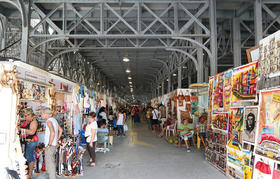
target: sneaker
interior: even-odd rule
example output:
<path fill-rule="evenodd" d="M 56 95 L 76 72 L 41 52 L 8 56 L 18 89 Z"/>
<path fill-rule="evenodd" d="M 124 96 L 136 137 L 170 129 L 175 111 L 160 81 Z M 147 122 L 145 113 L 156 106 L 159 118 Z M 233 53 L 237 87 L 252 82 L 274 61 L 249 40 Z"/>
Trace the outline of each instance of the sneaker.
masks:
<path fill-rule="evenodd" d="M 189 149 L 187 149 L 188 154 L 190 152 L 192 151 Z"/>

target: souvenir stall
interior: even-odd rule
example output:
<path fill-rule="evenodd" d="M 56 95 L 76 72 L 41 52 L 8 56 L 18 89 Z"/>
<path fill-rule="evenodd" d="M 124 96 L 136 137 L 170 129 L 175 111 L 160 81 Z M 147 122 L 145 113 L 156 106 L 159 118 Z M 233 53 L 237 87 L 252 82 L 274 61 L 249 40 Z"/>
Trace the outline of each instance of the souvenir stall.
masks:
<path fill-rule="evenodd" d="M 218 74 L 209 78 L 209 89 L 208 122 L 209 126 L 208 135 L 208 148 L 206 151 L 206 160 L 230 178 L 242 178 L 245 176 L 251 175 L 252 171 L 252 164 L 251 159 L 253 155 L 254 147 L 254 143 L 251 138 L 253 135 L 254 131 L 249 130 L 248 133 L 244 132 L 243 127 L 249 114 L 250 117 L 258 111 L 255 111 L 256 107 L 254 106 L 257 101 L 257 92 L 256 90 L 258 61 Z"/>
<path fill-rule="evenodd" d="M 0 75 L 0 84 L 1 108 L 2 119 L 3 125 L 1 125 L 0 130 L 1 151 L 8 151 L 3 153 L 1 164 L 4 168 L 0 169 L 1 174 L 0 175 L 8 177 L 5 167 L 12 171 L 16 171 L 20 176 L 20 178 L 26 178 L 26 171 L 25 160 L 20 140 L 24 140 L 25 139 L 18 136 L 18 132 L 25 132 L 23 131 L 17 131 L 16 126 L 21 123 L 24 116 L 23 111 L 24 108 L 32 108 L 38 121 L 38 129 L 37 131 L 39 143 L 43 143 L 44 136 L 45 122 L 41 118 L 40 113 L 41 107 L 50 107 L 58 121 L 65 131 L 64 135 L 69 135 L 69 138 L 78 138 L 72 134 L 74 134 L 76 121 L 74 119 L 74 100 L 73 96 L 76 84 L 57 76 L 35 67 L 16 60 L 15 62 L 1 62 Z M 37 153 L 36 172 L 40 172 L 44 168 L 44 164 L 42 150 L 43 146 L 41 144 L 38 146 Z M 78 148 L 77 142 L 73 142 L 71 146 L 76 148 L 76 155 L 80 152 L 79 159 L 81 162 L 82 156 L 82 149 Z M 79 174 L 82 173 L 82 167 L 81 163 L 75 165 L 76 169 L 75 174 Z M 60 142 L 61 146 L 65 145 L 64 138 Z M 69 162 L 74 162 L 74 154 Z M 74 176 L 74 169 L 72 169 L 70 175 Z M 78 168 L 80 170 L 76 172 Z"/>

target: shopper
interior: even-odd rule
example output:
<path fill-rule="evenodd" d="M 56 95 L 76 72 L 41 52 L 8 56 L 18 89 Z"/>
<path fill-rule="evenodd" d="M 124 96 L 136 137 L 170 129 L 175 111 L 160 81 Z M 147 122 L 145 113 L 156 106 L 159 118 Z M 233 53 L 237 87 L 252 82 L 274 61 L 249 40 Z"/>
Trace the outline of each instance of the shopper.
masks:
<path fill-rule="evenodd" d="M 187 118 L 186 120 L 185 118 L 179 126 L 177 130 L 179 133 L 180 131 L 180 136 L 182 136 L 185 142 L 186 148 L 188 153 L 189 152 L 190 152 L 188 141 L 189 138 L 193 137 L 193 133 L 194 133 L 192 124 L 192 120 L 191 118 Z"/>
<path fill-rule="evenodd" d="M 97 130 L 97 134 L 99 132 L 106 133 L 106 135 L 104 137 L 104 141 L 107 141 L 108 140 L 108 136 L 107 136 L 109 132 L 109 131 L 106 125 L 106 120 L 102 119 L 100 122 L 100 126 Z"/>
<path fill-rule="evenodd" d="M 122 136 L 126 135 L 124 133 L 124 126 L 126 118 L 126 116 L 124 112 L 124 110 L 123 112 L 120 108 L 117 118 L 117 124 L 118 132 L 118 136 Z"/>
<path fill-rule="evenodd" d="M 205 149 L 207 148 L 206 141 L 206 122 L 205 115 L 204 117 L 203 115 L 199 117 L 199 122 L 196 127 L 197 127 L 199 138 L 200 136 L 200 140 L 201 140 L 203 145 Z"/>
<path fill-rule="evenodd" d="M 152 111 L 152 128 L 153 132 L 159 131 L 160 124 L 159 120 L 160 116 L 159 110 L 158 112 L 157 108 L 154 108 Z"/>
<path fill-rule="evenodd" d="M 97 128 L 98 130 L 96 119 L 95 121 L 96 114 L 94 112 L 90 112 L 89 115 L 89 122 L 86 128 L 85 134 L 87 145 L 87 149 L 89 153 L 90 157 L 90 166 L 94 167 L 96 165 L 95 160 L 95 147 L 97 139 Z"/>
<path fill-rule="evenodd" d="M 45 140 L 44 142 L 45 148 L 45 158 L 46 170 L 49 176 L 49 179 L 55 179 L 56 177 L 56 162 L 55 158 L 56 150 L 57 143 L 61 136 L 63 131 L 61 127 L 59 125 L 57 121 L 53 116 L 52 114 L 52 110 L 49 108 L 43 108 L 41 111 L 42 115 L 41 113 L 43 119 L 46 120 Z"/>
<path fill-rule="evenodd" d="M 32 109 L 31 108 L 27 108 L 23 110 L 24 118 L 25 119 L 23 123 L 19 126 L 18 127 L 18 131 L 21 132 L 20 138 L 25 145 L 24 156 L 26 158 L 28 165 L 28 178 L 32 178 L 32 174 L 34 166 L 34 163 L 36 159 L 35 154 L 35 149 L 38 144 L 38 138 L 37 134 L 38 122 L 35 117 L 35 115 Z"/>
<path fill-rule="evenodd" d="M 108 121 L 105 107 L 101 107 L 99 111 L 98 117 L 99 116 L 101 116 L 103 120 L 104 118 L 106 121 L 107 122 L 108 122 L 107 119 Z"/>

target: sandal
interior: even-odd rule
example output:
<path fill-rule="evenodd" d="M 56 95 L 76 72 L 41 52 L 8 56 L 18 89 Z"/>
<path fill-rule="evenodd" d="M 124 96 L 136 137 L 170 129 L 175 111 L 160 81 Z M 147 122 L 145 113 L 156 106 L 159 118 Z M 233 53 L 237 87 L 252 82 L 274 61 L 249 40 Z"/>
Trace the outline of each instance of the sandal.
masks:
<path fill-rule="evenodd" d="M 90 167 L 95 167 L 97 165 L 93 162 L 91 162 L 90 165 Z"/>

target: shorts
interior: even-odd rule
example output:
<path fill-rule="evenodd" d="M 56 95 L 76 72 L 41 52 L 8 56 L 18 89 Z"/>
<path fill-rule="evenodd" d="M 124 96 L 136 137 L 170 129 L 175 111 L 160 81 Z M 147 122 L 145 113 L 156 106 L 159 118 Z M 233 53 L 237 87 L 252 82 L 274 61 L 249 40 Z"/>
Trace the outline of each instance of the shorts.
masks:
<path fill-rule="evenodd" d="M 24 156 L 26 159 L 28 164 L 34 162 L 36 159 L 35 148 L 37 147 L 38 143 L 38 142 L 29 141 L 25 143 L 25 151 Z"/>
<path fill-rule="evenodd" d="M 199 133 L 199 137 L 206 138 L 206 133 Z"/>
<path fill-rule="evenodd" d="M 159 125 L 160 124 L 158 119 L 152 119 L 152 122 L 151 120 L 152 125 Z"/>

